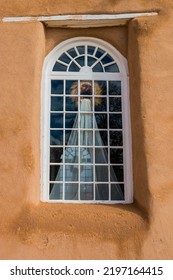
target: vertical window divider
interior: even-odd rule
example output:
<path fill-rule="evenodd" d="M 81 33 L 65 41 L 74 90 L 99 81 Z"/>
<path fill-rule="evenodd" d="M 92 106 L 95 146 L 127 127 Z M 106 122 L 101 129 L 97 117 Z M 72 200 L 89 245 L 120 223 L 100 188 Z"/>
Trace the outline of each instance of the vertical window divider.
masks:
<path fill-rule="evenodd" d="M 65 142 L 65 132 L 66 132 L 65 130 L 66 126 L 65 126 L 66 110 L 66 87 L 67 83 L 65 79 L 63 82 L 63 101 L 64 101 L 63 105 L 63 109 L 65 113 L 63 115 L 63 130 L 64 128 L 63 133 L 63 200 L 65 200 L 65 166 L 66 168 L 65 163 L 65 153 L 66 149 Z"/>
<path fill-rule="evenodd" d="M 108 176 L 109 178 L 108 177 L 109 183 L 109 202 L 111 199 L 111 185 L 110 166 L 111 162 L 110 164 L 110 134 L 109 119 L 109 82 L 107 79 L 107 125 L 108 127 L 107 132 L 108 136 L 107 134 L 108 139 L 107 137 L 108 145 Z"/>
<path fill-rule="evenodd" d="M 92 112 L 93 120 L 92 118 L 93 126 L 93 152 L 92 150 L 93 154 L 93 191 L 94 196 L 93 198 L 95 202 L 96 194 L 96 178 L 95 173 L 96 175 L 95 169 L 96 171 L 95 162 L 95 114 L 94 116 L 95 109 L 94 111 L 95 105 L 95 82 L 93 78 L 92 80 L 92 89 L 93 87 L 92 93 L 93 91 L 92 98 Z"/>
<path fill-rule="evenodd" d="M 78 79 L 78 199 L 80 202 L 80 191 L 81 187 L 80 182 L 81 180 L 80 179 L 81 163 L 80 156 L 81 152 L 80 137 L 81 136 L 80 131 L 81 127 L 80 129 L 80 119 L 81 115 L 80 113 L 81 109 L 80 111 L 81 106 L 80 99 L 80 93 L 81 81 L 82 80 Z"/>

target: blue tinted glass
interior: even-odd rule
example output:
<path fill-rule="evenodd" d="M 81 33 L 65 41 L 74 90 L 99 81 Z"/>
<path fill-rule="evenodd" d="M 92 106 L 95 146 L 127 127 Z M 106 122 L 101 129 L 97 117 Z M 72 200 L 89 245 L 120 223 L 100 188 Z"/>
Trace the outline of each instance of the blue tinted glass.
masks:
<path fill-rule="evenodd" d="M 116 97 L 118 98 L 112 97 L 110 98 L 109 99 L 109 111 L 112 112 L 121 112 L 122 108 L 121 103 L 121 98 Z"/>
<path fill-rule="evenodd" d="M 88 66 L 91 66 L 98 60 L 92 57 L 88 56 L 87 58 L 88 62 Z"/>
<path fill-rule="evenodd" d="M 105 56 L 104 57 L 101 61 L 103 64 L 107 64 L 108 63 L 113 62 L 113 58 L 109 55 L 108 54 Z"/>
<path fill-rule="evenodd" d="M 121 95 L 121 81 L 109 81 L 109 95 Z"/>
<path fill-rule="evenodd" d="M 63 94 L 63 87 L 64 81 L 62 80 L 51 80 L 51 94 Z"/>
<path fill-rule="evenodd" d="M 85 63 L 84 58 L 84 56 L 80 56 L 82 57 L 78 57 L 76 60 L 77 63 L 82 67 L 83 67 Z"/>
<path fill-rule="evenodd" d="M 103 69 L 101 63 L 100 62 L 98 63 L 94 66 L 92 70 L 94 71 L 92 72 L 103 72 Z"/>
<path fill-rule="evenodd" d="M 74 124 L 74 121 L 75 123 L 76 117 L 77 115 L 72 113 L 71 115 L 71 113 L 67 113 L 65 116 L 65 127 L 68 128 L 73 128 Z M 77 124 L 76 122 L 75 124 L 76 124 L 75 127 L 76 128 L 77 128 Z"/>
<path fill-rule="evenodd" d="M 66 111 L 77 111 L 77 105 L 78 99 L 75 101 L 77 102 L 73 101 L 74 100 L 70 97 L 66 97 Z"/>
<path fill-rule="evenodd" d="M 72 133 L 75 138 L 75 141 L 74 142 L 72 141 L 71 140 L 69 145 L 71 146 L 75 146 L 78 145 L 78 131 L 76 130 L 72 132 L 71 130 L 65 130 L 65 145 L 68 145 L 69 139 L 71 134 L 72 136 Z M 73 128 L 73 123 L 72 126 Z"/>
<path fill-rule="evenodd" d="M 110 72 L 114 73 L 115 72 L 119 72 L 119 69 L 116 63 L 105 67 L 105 72 Z"/>
<path fill-rule="evenodd" d="M 63 126 L 63 114 L 61 114 L 51 113 L 50 122 L 50 127 L 53 128 L 62 128 Z"/>
<path fill-rule="evenodd" d="M 67 70 L 67 66 L 64 65 L 58 62 L 56 62 L 53 68 L 53 71 L 66 71 Z"/>
<path fill-rule="evenodd" d="M 51 111 L 63 111 L 63 97 L 52 96 L 51 99 Z"/>
<path fill-rule="evenodd" d="M 64 53 L 59 57 L 59 61 L 60 60 L 65 63 L 68 64 L 70 63 L 71 59 Z"/>
<path fill-rule="evenodd" d="M 68 50 L 69 55 L 74 58 L 78 55 L 77 54 L 74 48 L 70 48 L 72 49 Z"/>
<path fill-rule="evenodd" d="M 67 80 L 66 83 L 66 93 L 67 95 L 71 94 L 74 95 L 78 95 L 78 81 L 74 80 Z"/>
<path fill-rule="evenodd" d="M 73 62 L 72 62 L 69 68 L 69 71 L 75 72 L 79 72 L 80 68 Z"/>
<path fill-rule="evenodd" d="M 84 54 L 85 52 L 85 47 L 83 46 L 78 46 L 77 49 L 79 53 L 80 54 Z"/>
<path fill-rule="evenodd" d="M 88 54 L 93 55 L 94 51 L 95 51 L 95 47 L 91 46 L 88 46 L 87 51 L 88 49 Z"/>
<path fill-rule="evenodd" d="M 99 58 L 106 52 L 101 49 L 99 47 L 95 55 L 98 59 Z"/>
<path fill-rule="evenodd" d="M 55 145 L 62 146 L 63 144 L 63 131 L 61 130 L 51 130 L 50 133 L 50 145 Z"/>

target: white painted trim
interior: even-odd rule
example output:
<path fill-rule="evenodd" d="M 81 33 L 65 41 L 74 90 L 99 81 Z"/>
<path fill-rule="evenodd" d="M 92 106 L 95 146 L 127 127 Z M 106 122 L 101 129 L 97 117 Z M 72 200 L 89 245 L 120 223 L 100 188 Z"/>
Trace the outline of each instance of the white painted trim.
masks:
<path fill-rule="evenodd" d="M 14 17 L 6 17 L 2 18 L 2 22 L 20 22 L 37 21 L 45 23 L 48 27 L 58 27 L 75 28 L 79 28 L 96 27 L 125 25 L 129 22 L 128 21 L 134 18 L 140 17 L 144 17 L 155 16 L 159 14 L 156 12 L 145 12 L 143 13 L 137 13 L 115 14 L 97 14 L 75 15 L 65 15 L 43 16 L 36 16 Z"/>

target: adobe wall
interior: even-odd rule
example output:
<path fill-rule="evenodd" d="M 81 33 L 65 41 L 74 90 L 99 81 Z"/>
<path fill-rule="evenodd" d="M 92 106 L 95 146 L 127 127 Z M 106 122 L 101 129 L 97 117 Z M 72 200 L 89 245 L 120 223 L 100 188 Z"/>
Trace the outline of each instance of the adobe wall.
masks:
<path fill-rule="evenodd" d="M 173 103 L 172 92 L 173 82 L 172 78 L 173 68 L 173 37 L 172 24 L 173 20 L 172 1 L 129 1 L 107 1 L 103 6 L 103 1 L 89 1 L 84 5 L 77 5 L 79 1 L 73 1 L 73 6 L 65 5 L 60 1 L 57 9 L 57 1 L 26 1 L 21 5 L 21 1 L 0 0 L 1 5 L 0 16 L 40 15 L 70 13 L 106 13 L 137 12 L 160 9 L 159 16 L 132 20 L 127 27 L 117 27 L 79 30 L 75 29 L 45 29 L 43 25 L 37 22 L 27 23 L 0 23 L 0 52 L 1 56 L 0 71 L 1 75 L 0 90 L 1 94 L 0 111 L 0 245 L 0 259 L 173 259 L 173 225 L 171 214 L 173 210 L 172 196 L 173 174 L 173 161 L 172 152 L 173 148 L 172 111 Z M 130 92 L 133 152 L 134 193 L 135 201 L 133 205 L 117 205 L 113 206 L 99 205 L 88 205 L 56 204 L 40 203 L 40 117 L 41 83 L 42 69 L 44 58 L 60 41 L 77 36 L 90 36 L 102 39 L 112 44 L 128 59 L 130 78 Z"/>

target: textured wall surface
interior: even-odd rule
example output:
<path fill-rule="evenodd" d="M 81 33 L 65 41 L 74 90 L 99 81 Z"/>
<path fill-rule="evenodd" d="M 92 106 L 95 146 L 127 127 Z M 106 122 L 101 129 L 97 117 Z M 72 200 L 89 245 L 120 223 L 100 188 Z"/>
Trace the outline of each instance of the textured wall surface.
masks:
<path fill-rule="evenodd" d="M 49 0 L 27 1 L 0 0 L 0 16 L 51 15 L 55 14 L 140 12 L 158 10 L 160 15 L 154 17 L 135 19 L 131 21 L 127 27 L 119 27 L 91 29 L 45 29 L 43 25 L 37 22 L 27 23 L 0 23 L 0 162 L 0 259 L 173 259 L 173 223 L 172 219 L 173 205 L 173 131 L 172 127 L 173 117 L 173 63 L 173 9 L 173 2 L 157 0 L 153 1 L 142 0 L 136 1 L 117 0 L 113 1 L 88 1 L 83 5 L 80 0 L 70 1 L 66 0 L 67 5 L 62 1 Z M 130 78 L 130 94 L 133 148 L 134 204 L 130 205 L 87 205 L 55 204 L 41 203 L 39 198 L 40 194 L 40 109 L 42 68 L 45 56 L 59 43 L 63 40 L 77 36 L 89 36 L 102 39 L 112 44 L 128 59 Z"/>

